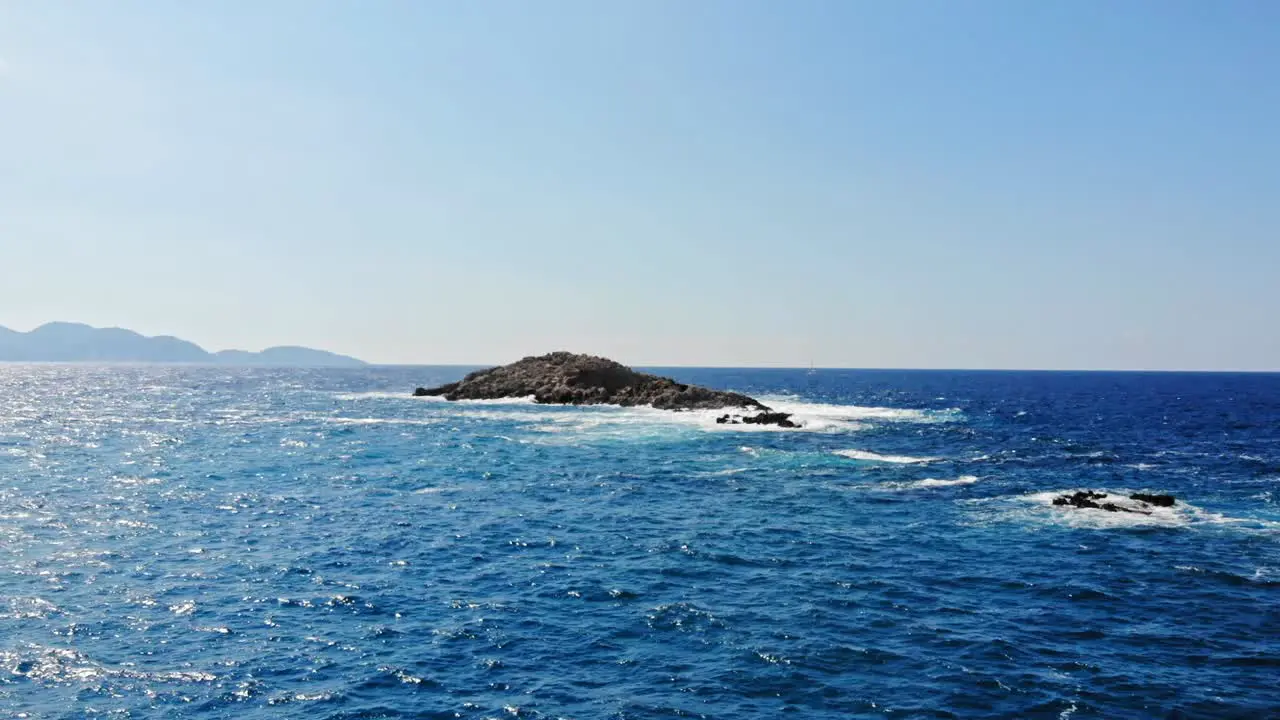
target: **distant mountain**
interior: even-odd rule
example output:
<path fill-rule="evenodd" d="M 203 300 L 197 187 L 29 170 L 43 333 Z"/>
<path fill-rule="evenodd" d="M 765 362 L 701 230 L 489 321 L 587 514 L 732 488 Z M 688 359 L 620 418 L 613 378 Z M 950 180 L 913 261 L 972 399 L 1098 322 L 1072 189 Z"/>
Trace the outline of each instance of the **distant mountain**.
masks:
<path fill-rule="evenodd" d="M 365 365 L 363 361 L 326 351 L 297 346 L 275 346 L 256 353 L 238 350 L 219 351 L 213 355 L 215 361 L 221 364 L 295 366 L 311 367 L 326 366 L 350 366 Z"/>
<path fill-rule="evenodd" d="M 52 322 L 24 334 L 0 326 L 0 361 L 39 362 L 138 362 L 327 367 L 354 367 L 366 364 L 358 359 L 324 351 L 294 346 L 269 348 L 259 353 L 234 350 L 210 353 L 193 343 L 171 336 L 147 337 L 133 331 L 119 328 L 96 328 L 78 323 Z"/>

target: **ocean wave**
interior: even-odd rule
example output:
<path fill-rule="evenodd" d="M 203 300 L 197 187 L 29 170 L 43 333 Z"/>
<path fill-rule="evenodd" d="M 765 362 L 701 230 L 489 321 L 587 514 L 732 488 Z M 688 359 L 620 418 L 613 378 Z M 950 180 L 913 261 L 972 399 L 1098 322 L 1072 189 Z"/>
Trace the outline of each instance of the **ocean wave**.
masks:
<path fill-rule="evenodd" d="M 347 402 L 370 400 L 391 400 L 446 403 L 462 406 L 532 404 L 534 403 L 533 397 L 467 400 L 459 400 L 451 401 L 439 396 L 416 396 L 410 391 L 384 391 L 339 392 L 331 393 L 334 399 Z"/>
<path fill-rule="evenodd" d="M 963 421 L 963 414 L 956 408 L 939 410 L 848 405 L 808 402 L 794 396 L 762 396 L 761 401 L 777 411 L 788 413 L 800 427 L 791 429 L 770 425 L 732 425 L 715 423 L 717 417 L 737 408 L 725 408 L 683 411 L 660 410 L 645 406 L 623 407 L 610 405 L 578 406 L 545 405 L 536 403 L 534 397 L 451 401 L 431 396 L 415 398 L 403 393 L 370 392 L 366 393 L 344 393 L 334 396 L 346 400 L 381 399 L 413 399 L 426 402 L 457 415 L 475 419 L 512 420 L 528 420 L 534 412 L 541 421 L 588 430 L 608 424 L 662 424 L 692 426 L 720 432 L 759 432 L 800 431 L 838 433 L 863 430 L 873 423 L 927 423 Z M 563 430 L 557 427 L 539 429 L 554 432 Z"/>
<path fill-rule="evenodd" d="M 1271 579 L 1275 576 L 1274 568 L 1263 566 L 1256 567 L 1252 573 L 1246 574 L 1224 569 L 1213 569 L 1190 565 L 1177 565 L 1173 568 L 1179 571 L 1203 576 L 1237 586 L 1256 584 L 1266 587 L 1280 587 L 1280 580 Z"/>
<path fill-rule="evenodd" d="M 738 467 L 736 468 L 731 468 L 715 471 L 705 471 L 693 473 L 697 476 L 702 477 L 719 477 L 736 475 L 751 470 L 749 467 Z"/>
<path fill-rule="evenodd" d="M 971 475 L 966 475 L 951 479 L 942 479 L 928 478 L 908 484 L 909 486 L 922 488 L 945 487 L 968 485 L 978 482 L 979 477 Z"/>
<path fill-rule="evenodd" d="M 760 401 L 779 411 L 788 412 L 800 417 L 836 422 L 891 422 L 914 423 L 941 423 L 962 421 L 965 417 L 958 407 L 938 410 L 930 409 L 881 407 L 808 402 L 796 396 L 760 396 Z"/>
<path fill-rule="evenodd" d="M 541 433 L 606 436 L 621 438 L 665 434 L 692 430 L 719 433 L 777 433 L 781 432 L 846 433 L 865 429 L 865 425 L 857 423 L 839 423 L 801 415 L 792 417 L 801 427 L 784 428 L 775 425 L 721 424 L 716 420 L 725 414 L 725 409 L 676 411 L 663 410 L 646 407 L 533 405 L 527 409 L 513 409 L 507 410 L 458 408 L 450 412 L 450 416 L 470 420 L 489 420 L 524 424 L 526 430 Z"/>
<path fill-rule="evenodd" d="M 22 596 L 7 597 L 8 612 L 0 612 L 0 618 L 24 620 L 31 619 L 47 619 L 53 616 L 62 614 L 63 610 L 51 602 L 42 598 L 33 596 L 26 597 Z"/>
<path fill-rule="evenodd" d="M 359 418 L 337 417 L 320 418 L 322 422 L 349 425 L 371 425 L 382 424 L 405 425 L 433 425 L 443 423 L 444 419 L 438 418 L 415 419 L 407 418 Z"/>
<path fill-rule="evenodd" d="M 398 400 L 415 399 L 411 392 L 397 391 L 367 391 L 365 392 L 339 392 L 331 394 L 335 399 L 343 401 L 376 400 L 394 399 Z"/>
<path fill-rule="evenodd" d="M 402 396 L 419 402 L 438 403 L 461 407 L 517 405 L 541 405 L 535 401 L 535 396 L 489 399 L 471 399 L 449 400 L 440 396 L 414 396 L 409 393 Z M 543 405 L 547 407 L 564 407 L 560 406 Z"/>
<path fill-rule="evenodd" d="M 73 684 L 95 686 L 102 681 L 118 678 L 166 683 L 211 683 L 218 679 L 215 674 L 196 670 L 144 671 L 125 666 L 116 667 L 92 659 L 84 653 L 76 649 L 28 644 L 20 648 L 0 650 L 0 665 L 9 668 L 10 673 L 39 683 L 64 685 Z"/>
<path fill-rule="evenodd" d="M 923 464 L 936 461 L 940 458 L 897 455 L 884 455 L 868 451 L 853 449 L 833 450 L 833 454 L 854 460 L 868 462 L 902 464 Z"/>
<path fill-rule="evenodd" d="M 427 486 L 412 491 L 413 494 L 425 495 L 456 492 L 464 492 L 470 489 L 464 486 Z"/>
<path fill-rule="evenodd" d="M 902 491 L 925 490 L 942 488 L 967 486 L 978 482 L 980 478 L 972 475 L 965 475 L 954 478 L 928 478 L 912 481 L 902 481 L 884 482 L 852 486 L 847 489 L 882 491 Z"/>

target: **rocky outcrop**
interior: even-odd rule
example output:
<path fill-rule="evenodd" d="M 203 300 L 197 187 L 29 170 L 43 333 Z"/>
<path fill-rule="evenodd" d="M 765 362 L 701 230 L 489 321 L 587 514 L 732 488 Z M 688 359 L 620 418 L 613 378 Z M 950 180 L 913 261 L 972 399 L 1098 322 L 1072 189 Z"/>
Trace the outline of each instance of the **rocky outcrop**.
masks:
<path fill-rule="evenodd" d="M 720 424 L 769 424 L 787 428 L 800 427 L 796 423 L 790 420 L 791 414 L 766 410 L 755 415 L 739 416 L 728 414 L 717 417 L 716 422 Z"/>
<path fill-rule="evenodd" d="M 491 399 L 533 397 L 535 402 L 547 404 L 646 406 L 668 410 L 740 408 L 753 414 L 728 414 L 718 421 L 728 423 L 774 424 L 783 427 L 797 427 L 788 414 L 776 412 L 753 398 L 737 393 L 680 383 L 672 379 L 635 371 L 617 362 L 601 357 L 556 351 L 548 355 L 527 357 L 515 363 L 471 373 L 459 381 L 433 388 L 417 388 L 414 396 L 439 396 L 448 400 Z"/>
<path fill-rule="evenodd" d="M 1053 499 L 1053 505 L 1087 509 L 1097 509 L 1113 512 L 1151 514 L 1150 507 L 1173 507 L 1177 501 L 1173 496 L 1143 493 L 1136 493 L 1128 496 L 1129 503 L 1119 504 L 1114 500 L 1123 500 L 1119 497 L 1114 497 L 1104 492 L 1078 491 L 1072 494 L 1060 496 Z"/>
<path fill-rule="evenodd" d="M 1176 500 L 1173 495 L 1157 494 L 1137 493 L 1129 496 L 1131 499 L 1136 500 L 1156 506 L 1163 507 L 1172 507 L 1176 504 Z"/>

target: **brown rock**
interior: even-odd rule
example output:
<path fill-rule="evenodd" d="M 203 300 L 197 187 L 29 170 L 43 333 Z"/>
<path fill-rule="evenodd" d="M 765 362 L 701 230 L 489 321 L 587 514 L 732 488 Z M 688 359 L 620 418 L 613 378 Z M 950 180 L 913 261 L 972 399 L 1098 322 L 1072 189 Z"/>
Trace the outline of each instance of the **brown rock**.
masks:
<path fill-rule="evenodd" d="M 541 356 L 531 356 L 514 363 L 471 373 L 459 381 L 434 388 L 416 388 L 414 396 L 440 396 L 450 400 L 515 398 L 533 396 L 535 402 L 547 404 L 650 406 L 660 409 L 675 410 L 742 408 L 757 414 L 739 417 L 727 415 L 716 420 L 722 423 L 774 424 L 784 427 L 797 427 L 788 414 L 775 412 L 755 399 L 742 394 L 680 383 L 672 379 L 635 371 L 617 362 L 601 357 L 563 352 L 556 352 Z"/>

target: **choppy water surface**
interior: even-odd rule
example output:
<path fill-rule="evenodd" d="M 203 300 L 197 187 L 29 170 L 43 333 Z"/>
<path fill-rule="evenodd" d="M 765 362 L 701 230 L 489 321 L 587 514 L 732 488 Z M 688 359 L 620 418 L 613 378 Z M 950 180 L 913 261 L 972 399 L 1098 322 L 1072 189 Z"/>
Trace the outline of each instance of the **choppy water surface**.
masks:
<path fill-rule="evenodd" d="M 716 426 L 712 415 L 604 408 L 551 408 L 516 402 L 454 404 L 406 396 L 413 386 L 455 379 L 462 371 L 444 368 L 319 371 L 148 367 L 0 366 L 0 715 L 35 717 L 351 718 L 706 718 L 844 717 L 1249 718 L 1280 715 L 1280 376 L 677 370 L 679 379 L 757 394 L 805 420 L 804 431 Z M 1052 507 L 1053 494 L 1081 488 L 1175 493 L 1184 503 L 1146 517 Z"/>

